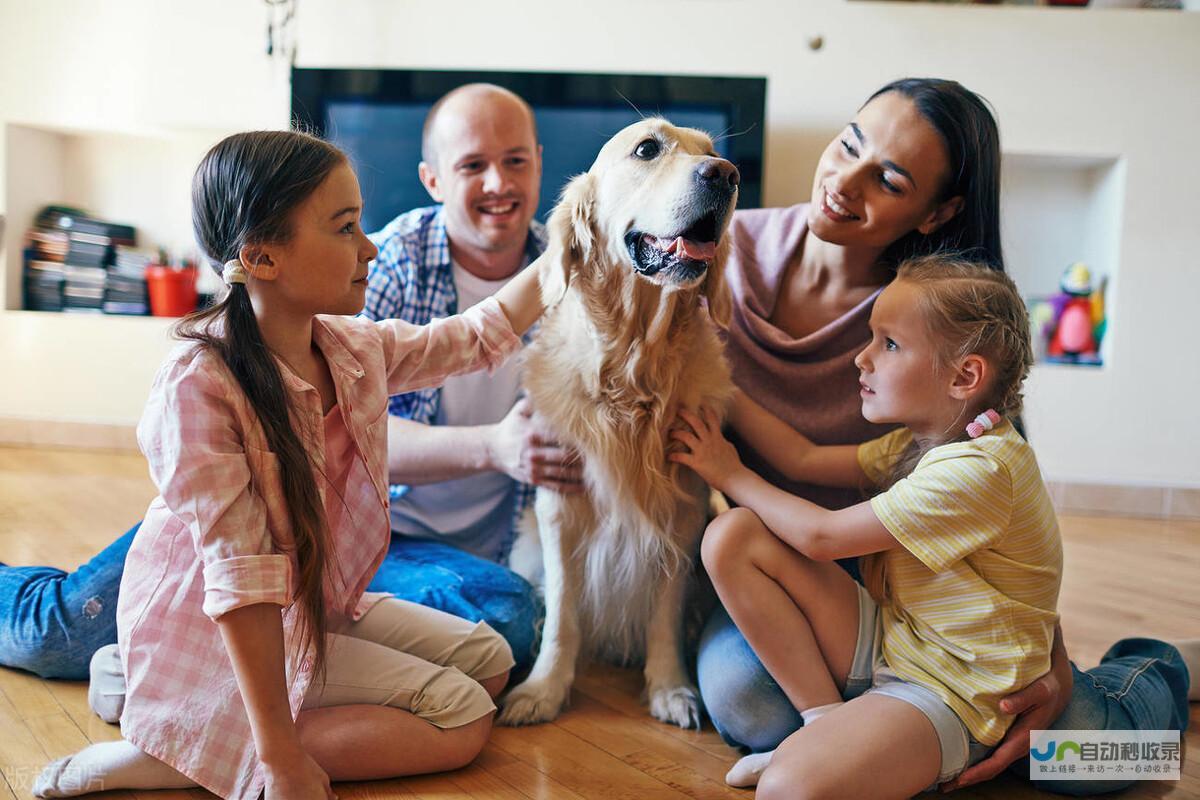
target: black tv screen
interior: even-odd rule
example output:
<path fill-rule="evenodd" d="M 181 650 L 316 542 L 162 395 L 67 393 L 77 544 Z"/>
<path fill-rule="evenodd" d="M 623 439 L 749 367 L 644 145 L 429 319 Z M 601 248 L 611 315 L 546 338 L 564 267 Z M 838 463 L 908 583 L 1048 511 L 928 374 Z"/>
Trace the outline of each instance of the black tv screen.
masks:
<path fill-rule="evenodd" d="M 329 139 L 348 153 L 361 182 L 364 199 L 363 228 L 369 232 L 378 230 L 400 213 L 432 202 L 417 176 L 423 119 L 434 102 L 449 90 L 472 81 L 494 83 L 520 94 L 533 107 L 544 152 L 542 192 L 537 215 L 544 221 L 569 177 L 588 170 L 601 146 L 614 133 L 644 115 L 660 114 L 678 125 L 704 129 L 715 137 L 717 153 L 738 165 L 741 174 L 739 208 L 757 207 L 761 203 L 766 78 L 560 73 L 294 68 L 292 72 L 292 123 Z"/>

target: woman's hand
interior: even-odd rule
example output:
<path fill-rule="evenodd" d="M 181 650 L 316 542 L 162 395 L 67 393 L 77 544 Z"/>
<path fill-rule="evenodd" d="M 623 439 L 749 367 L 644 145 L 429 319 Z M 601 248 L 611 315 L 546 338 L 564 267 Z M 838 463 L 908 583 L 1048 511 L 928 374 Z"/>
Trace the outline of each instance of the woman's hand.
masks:
<path fill-rule="evenodd" d="M 328 776 L 310 755 L 298 746 L 289 758 L 278 758 L 270 762 L 264 760 L 263 764 L 265 776 L 265 800 L 337 800 L 337 796 L 333 793 Z"/>
<path fill-rule="evenodd" d="M 680 410 L 679 417 L 688 426 L 674 428 L 670 434 L 671 438 L 680 442 L 688 448 L 687 452 L 668 453 L 668 460 L 688 466 L 698 474 L 713 488 L 723 491 L 729 478 L 745 468 L 732 444 L 722 435 L 720 420 L 716 412 L 704 406 L 699 415 L 685 410 Z"/>

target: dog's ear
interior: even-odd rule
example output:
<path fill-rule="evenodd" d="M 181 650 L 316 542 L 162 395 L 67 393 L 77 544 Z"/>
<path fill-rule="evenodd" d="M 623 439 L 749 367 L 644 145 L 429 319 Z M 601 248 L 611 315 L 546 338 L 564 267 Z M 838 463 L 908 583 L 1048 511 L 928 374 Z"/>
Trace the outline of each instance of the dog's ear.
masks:
<path fill-rule="evenodd" d="M 560 301 L 568 288 L 573 273 L 579 270 L 591 258 L 595 243 L 594 221 L 595 177 L 586 173 L 573 178 L 564 189 L 548 223 L 551 254 L 551 263 L 547 264 L 541 276 L 543 301 L 548 307 Z"/>
<path fill-rule="evenodd" d="M 723 242 L 723 246 L 718 252 L 718 256 L 707 272 L 703 286 L 703 293 L 706 300 L 709 316 L 720 329 L 727 330 L 730 323 L 732 312 L 732 301 L 729 289 L 724 276 L 724 266 L 728 257 L 728 244 Z M 727 231 L 726 239 L 730 238 Z"/>

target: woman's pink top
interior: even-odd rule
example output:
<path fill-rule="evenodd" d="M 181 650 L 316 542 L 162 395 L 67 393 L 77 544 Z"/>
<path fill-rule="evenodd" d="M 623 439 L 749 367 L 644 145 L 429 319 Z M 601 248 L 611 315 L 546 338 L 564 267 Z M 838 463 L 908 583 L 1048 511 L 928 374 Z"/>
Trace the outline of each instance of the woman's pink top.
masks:
<path fill-rule="evenodd" d="M 807 228 L 807 203 L 791 207 L 737 211 L 731 224 L 733 243 L 726 273 L 733 297 L 733 316 L 726 344 L 735 382 L 746 394 L 818 444 L 857 444 L 882 435 L 897 426 L 869 424 L 862 416 L 855 356 L 870 342 L 868 320 L 878 291 L 827 326 L 797 339 L 770 322 L 788 264 L 799 255 Z M 734 438 L 746 465 L 780 488 L 829 508 L 843 508 L 865 499 L 857 490 L 825 488 L 791 481 L 777 472 L 750 448 Z"/>
<path fill-rule="evenodd" d="M 263 430 L 243 391 L 217 354 L 192 342 L 177 347 L 160 370 L 137 432 L 158 492 L 128 554 L 118 604 L 118 633 L 127 682 L 127 699 L 121 722 L 125 738 L 221 797 L 256 799 L 264 785 L 245 707 L 216 620 L 233 609 L 262 602 L 283 606 L 287 691 L 294 718 L 311 681 L 312 659 L 295 642 L 298 609 L 292 604 L 296 570 L 277 457 L 269 451 Z M 390 395 L 438 384 L 449 375 L 500 365 L 520 344 L 498 302 L 491 297 L 465 313 L 418 326 L 396 320 L 377 322 L 347 317 L 316 317 L 312 338 L 330 367 L 345 435 L 330 430 L 334 453 L 326 450 L 326 427 L 319 393 L 280 363 L 294 426 L 310 456 L 323 502 L 335 510 L 328 520 L 332 554 L 326 570 L 326 600 L 329 613 L 357 618 L 378 598 L 363 595 L 390 543 L 387 479 L 387 402 Z M 341 489 L 336 504 L 328 497 L 330 484 Z"/>

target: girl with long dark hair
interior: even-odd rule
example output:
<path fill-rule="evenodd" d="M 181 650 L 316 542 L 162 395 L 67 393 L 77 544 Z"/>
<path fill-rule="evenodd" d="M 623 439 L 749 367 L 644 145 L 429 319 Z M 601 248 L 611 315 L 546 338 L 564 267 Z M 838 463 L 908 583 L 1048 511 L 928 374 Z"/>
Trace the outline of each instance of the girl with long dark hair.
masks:
<path fill-rule="evenodd" d="M 119 596 L 118 633 L 127 686 L 121 742 L 95 745 L 47 767 L 34 789 L 41 797 L 66 796 L 101 789 L 200 785 L 226 798 L 332 798 L 330 780 L 371 779 L 455 768 L 472 761 L 489 735 L 494 704 L 514 661 L 507 645 L 491 628 L 365 590 L 388 547 L 386 428 L 388 396 L 440 382 L 449 375 L 496 366 L 519 347 L 519 337 L 542 312 L 536 268 L 528 269 L 494 296 L 463 313 L 420 327 L 394 320 L 375 323 L 351 316 L 363 308 L 368 264 L 378 253 L 359 226 L 362 202 L 357 180 L 343 152 L 314 137 L 294 132 L 258 132 L 233 135 L 211 148 L 193 181 L 193 221 L 197 240 L 228 286 L 217 305 L 182 320 L 176 334 L 184 340 L 160 369 L 137 434 L 159 491 L 129 551 Z"/>

